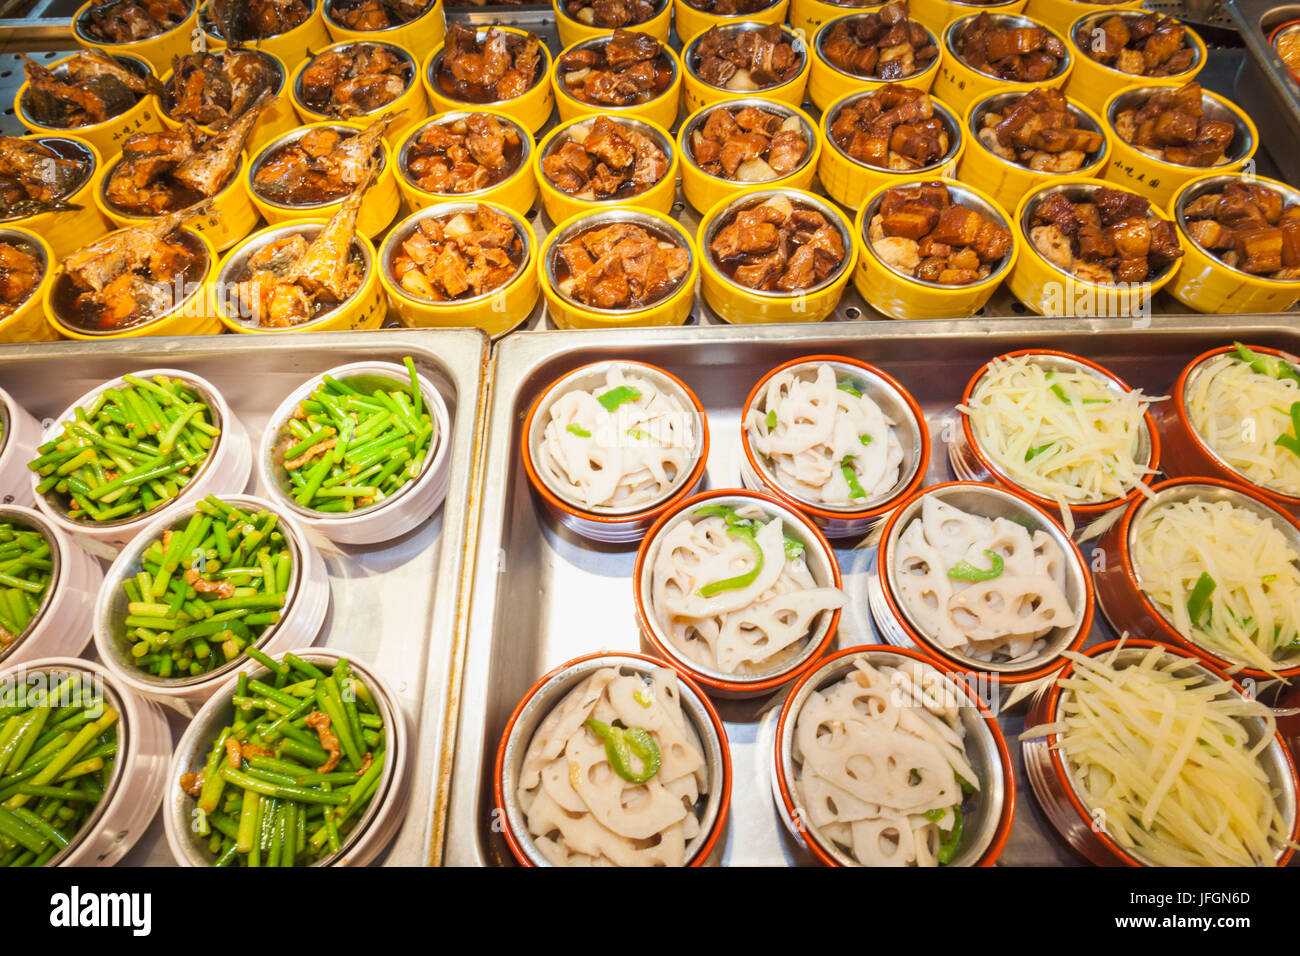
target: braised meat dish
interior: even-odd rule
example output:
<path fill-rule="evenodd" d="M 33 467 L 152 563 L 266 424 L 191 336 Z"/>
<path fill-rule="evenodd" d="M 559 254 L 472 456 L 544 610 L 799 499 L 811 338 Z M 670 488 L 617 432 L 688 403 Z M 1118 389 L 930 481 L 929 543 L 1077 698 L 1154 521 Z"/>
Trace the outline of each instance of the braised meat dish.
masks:
<path fill-rule="evenodd" d="M 359 133 L 345 128 L 315 127 L 272 151 L 258 166 L 253 175 L 252 187 L 261 198 L 286 206 L 312 206 L 335 202 L 348 195 L 369 178 L 371 170 L 380 168 L 383 160 L 382 136 L 395 117 L 387 114 Z"/>
<path fill-rule="evenodd" d="M 718 16 L 733 16 L 754 14 L 769 8 L 773 5 L 774 0 L 684 0 L 688 5 L 698 10 Z"/>
<path fill-rule="evenodd" d="M 219 37 L 239 43 L 255 41 L 279 35 L 300 26 L 310 18 L 313 8 L 306 0 L 210 0 L 201 13 L 204 27 Z"/>
<path fill-rule="evenodd" d="M 1058 74 L 1067 58 L 1067 50 L 1062 40 L 1043 27 L 998 26 L 989 14 L 981 13 L 968 23 L 955 40 L 957 52 L 970 67 L 989 76 L 1020 83 L 1042 82 Z"/>
<path fill-rule="evenodd" d="M 563 7 L 566 14 L 585 25 L 607 29 L 615 29 L 644 24 L 655 16 L 658 6 L 651 0 L 564 0 Z"/>
<path fill-rule="evenodd" d="M 933 102 L 927 92 L 891 83 L 847 103 L 837 111 L 829 127 L 831 138 L 848 156 L 870 167 L 894 171 L 912 171 L 932 165 L 946 155 L 951 145 L 949 133 L 943 121 L 935 112 Z"/>
<path fill-rule="evenodd" d="M 765 201 L 751 204 L 728 215 L 709 244 L 709 251 L 720 271 L 738 284 L 760 291 L 791 293 L 812 288 L 830 278 L 843 264 L 846 252 L 841 232 L 821 211 L 806 203 L 783 196 L 775 196 Z"/>
<path fill-rule="evenodd" d="M 712 86 L 735 92 L 754 92 L 782 85 L 797 76 L 804 64 L 804 54 L 794 48 L 790 38 L 779 24 L 769 24 L 755 29 L 724 30 L 714 26 L 702 35 L 694 46 L 692 67 L 701 80 Z"/>
<path fill-rule="evenodd" d="M 1031 214 L 1029 238 L 1035 249 L 1050 262 L 1081 280 L 1100 284 L 1139 283 L 1154 277 L 1183 254 L 1172 223 L 1154 214 L 1148 199 L 1123 190 L 1100 186 L 1085 200 L 1075 201 L 1060 193 L 1053 194 L 1038 203 Z"/>
<path fill-rule="evenodd" d="M 284 81 L 279 68 L 270 57 L 257 50 L 225 50 L 195 53 L 173 59 L 173 72 L 164 87 L 162 98 L 166 113 L 176 121 L 190 120 L 199 125 L 218 127 L 237 119 L 267 90 L 275 90 Z"/>
<path fill-rule="evenodd" d="M 821 52 L 830 63 L 843 72 L 874 79 L 893 80 L 903 79 L 925 70 L 938 58 L 939 49 L 924 26 L 908 17 L 908 7 L 905 0 L 894 0 L 878 10 L 856 17 L 836 20 L 821 42 Z"/>
<path fill-rule="evenodd" d="M 644 192 L 662 179 L 669 167 L 668 155 L 655 140 L 624 123 L 602 116 L 578 123 L 568 128 L 566 137 L 542 162 L 543 173 L 556 188 L 573 197 L 589 201 L 626 198 Z"/>
<path fill-rule="evenodd" d="M 82 50 L 53 71 L 23 55 L 25 71 L 29 84 L 21 106 L 32 120 L 46 127 L 72 129 L 97 124 L 128 110 L 150 91 L 146 78 L 115 58 L 98 51 Z"/>
<path fill-rule="evenodd" d="M 327 9 L 327 16 L 345 28 L 360 32 L 381 31 L 410 22 L 424 14 L 431 6 L 430 0 L 335 0 Z"/>
<path fill-rule="evenodd" d="M 1300 280 L 1300 204 L 1288 204 L 1284 194 L 1262 183 L 1237 180 L 1227 184 L 1221 191 L 1205 193 L 1184 205 L 1183 210 L 1189 236 L 1200 246 L 1231 267 L 1254 275 L 1277 280 Z"/>
<path fill-rule="evenodd" d="M 92 166 L 92 156 L 71 141 L 49 138 L 34 140 L 0 135 L 0 220 L 22 218 L 43 212 L 76 208 L 65 200 L 86 181 Z"/>
<path fill-rule="evenodd" d="M 991 275 L 1013 248 L 1012 235 L 1004 226 L 979 210 L 963 205 L 952 196 L 947 185 L 940 181 L 897 187 L 886 192 L 868 227 L 868 239 L 876 255 L 892 269 L 908 277 L 948 286 L 965 285 L 983 280 Z"/>
<path fill-rule="evenodd" d="M 10 316 L 29 299 L 41 281 L 43 270 L 41 258 L 37 250 L 28 243 L 0 241 L 0 319 Z"/>
<path fill-rule="evenodd" d="M 183 21 L 193 9 L 192 4 L 183 0 L 106 0 L 90 5 L 79 24 L 82 31 L 90 39 L 106 43 L 126 43 L 155 37 L 172 29 Z"/>
<path fill-rule="evenodd" d="M 493 187 L 518 170 L 523 154 L 523 144 L 519 131 L 513 126 L 488 113 L 472 113 L 429 126 L 407 147 L 405 154 L 406 172 L 420 189 L 439 194 L 461 194 Z"/>
<path fill-rule="evenodd" d="M 557 69 L 566 90 L 576 98 L 589 104 L 615 107 L 625 107 L 645 103 L 663 94 L 673 82 L 674 74 L 672 63 L 661 42 L 646 34 L 618 29 L 602 43 L 572 50 L 557 61 Z"/>
<path fill-rule="evenodd" d="M 1117 134 L 1125 141 L 1150 156 L 1173 164 L 1194 167 L 1210 167 L 1225 162 L 1236 135 L 1235 125 L 1227 121 L 1212 119 L 1205 114 L 1202 86 L 1193 80 L 1177 89 L 1167 89 L 1151 94 L 1140 107 L 1122 110 L 1115 116 L 1114 127 Z"/>
<path fill-rule="evenodd" d="M 417 298 L 438 302 L 476 297 L 500 288 L 514 278 L 524 260 L 525 248 L 512 223 L 507 217 L 486 206 L 479 205 L 472 211 L 421 219 L 412 234 L 402 242 L 392 262 L 393 275 L 404 290 Z"/>
<path fill-rule="evenodd" d="M 375 112 L 399 98 L 414 80 L 414 68 L 410 60 L 392 47 L 379 44 L 355 43 L 317 54 L 299 76 L 301 98 L 306 106 L 320 114 L 344 118 Z"/>
<path fill-rule="evenodd" d="M 688 143 L 692 158 L 705 173 L 726 180 L 749 183 L 766 182 L 792 173 L 801 165 L 811 148 L 803 123 L 798 116 L 785 117 L 771 110 L 750 106 L 735 108 L 723 104 L 710 111 L 702 124 L 692 131 Z"/>
<path fill-rule="evenodd" d="M 483 104 L 504 101 L 520 96 L 540 80 L 543 67 L 540 39 L 534 34 L 511 33 L 495 28 L 488 28 L 480 40 L 475 30 L 460 23 L 453 23 L 448 26 L 444 51 L 436 78 L 442 92 L 449 97 L 460 101 Z"/>
<path fill-rule="evenodd" d="M 1135 17 L 1115 15 L 1107 17 L 1090 30 L 1080 26 L 1075 35 L 1078 47 L 1096 61 L 1126 74 L 1151 77 L 1165 77 L 1183 73 L 1191 67 L 1196 57 L 1196 50 L 1185 29 L 1177 20 L 1160 14 L 1143 14 Z"/>
<path fill-rule="evenodd" d="M 1080 126 L 1080 119 L 1068 109 L 1068 101 L 1060 89 L 1044 88 L 1034 90 L 1010 101 L 998 111 L 990 110 L 984 114 L 978 136 L 982 144 L 1000 158 L 1040 172 L 1065 173 L 1077 171 L 1088 161 L 1089 156 L 1104 147 L 1104 137 L 1100 132 Z"/>
<path fill-rule="evenodd" d="M 571 299 L 592 308 L 628 310 L 647 307 L 671 294 L 690 270 L 689 252 L 669 237 L 633 223 L 619 222 L 610 225 L 593 227 L 559 245 L 556 250 L 555 277 L 559 292 Z"/>

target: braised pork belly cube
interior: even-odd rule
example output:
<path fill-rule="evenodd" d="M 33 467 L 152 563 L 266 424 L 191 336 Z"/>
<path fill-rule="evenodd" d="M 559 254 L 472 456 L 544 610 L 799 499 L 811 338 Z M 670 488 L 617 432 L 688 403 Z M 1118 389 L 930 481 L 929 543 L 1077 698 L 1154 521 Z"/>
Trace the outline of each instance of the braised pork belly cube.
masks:
<path fill-rule="evenodd" d="M 569 16 L 588 26 L 610 29 L 621 28 L 645 23 L 654 17 L 656 8 L 652 0 L 565 0 L 562 7 Z"/>
<path fill-rule="evenodd" d="M 1013 240 L 1010 231 L 980 211 L 957 203 L 944 183 L 934 182 L 898 187 L 887 191 L 869 225 L 868 238 L 875 253 L 894 270 L 916 279 L 946 285 L 964 285 L 987 278 L 1012 249 Z"/>
<path fill-rule="evenodd" d="M 451 99 L 479 104 L 499 102 L 520 96 L 540 80 L 542 61 L 540 37 L 532 33 L 521 35 L 490 27 L 480 42 L 475 29 L 460 23 L 450 23 L 447 30 L 443 55 L 436 79 L 441 91 Z"/>
<path fill-rule="evenodd" d="M 830 138 L 851 158 L 872 167 L 897 171 L 911 171 L 931 165 L 947 154 L 950 144 L 949 134 L 943 122 L 936 114 L 929 93 L 890 83 L 841 107 L 830 123 Z"/>
<path fill-rule="evenodd" d="M 695 45 L 690 66 L 705 83 L 734 92 L 755 92 L 784 84 L 795 77 L 803 67 L 803 56 L 797 51 L 779 24 L 768 24 L 756 29 L 724 31 L 715 25 L 702 35 Z"/>
<path fill-rule="evenodd" d="M 671 60 L 658 40 L 646 34 L 619 29 L 601 45 L 573 50 L 557 60 L 557 72 L 568 92 L 581 101 L 596 105 L 623 107 L 645 103 L 665 92 L 673 80 L 673 69 Z"/>
<path fill-rule="evenodd" d="M 1030 219 L 1029 239 L 1038 252 L 1061 269 L 1087 281 L 1105 284 L 1143 282 L 1154 277 L 1183 253 L 1172 224 L 1152 213 L 1148 199 L 1123 190 L 1104 187 L 1094 191 L 1088 200 L 1076 201 L 1061 193 L 1054 193 L 1037 203 Z"/>
<path fill-rule="evenodd" d="M 392 263 L 392 272 L 403 290 L 418 298 L 438 302 L 475 297 L 505 286 L 517 273 L 524 256 L 524 246 L 510 220 L 487 206 L 478 205 L 471 211 L 421 219 L 410 236 L 403 241 Z"/>
<path fill-rule="evenodd" d="M 989 14 L 981 13 L 970 21 L 956 38 L 956 47 L 964 61 L 972 68 L 987 75 L 1015 82 L 1042 82 L 1058 73 L 1067 55 L 1063 42 L 1049 31 L 1039 26 L 1023 27 L 998 26 Z"/>
<path fill-rule="evenodd" d="M 809 141 L 802 122 L 798 116 L 785 117 L 774 111 L 750 106 L 735 108 L 720 104 L 709 112 L 700 126 L 692 131 L 687 143 L 691 156 L 704 173 L 730 181 L 754 183 L 769 181 L 789 174 L 799 167 L 809 152 Z"/>
<path fill-rule="evenodd" d="M 1226 184 L 1220 191 L 1204 193 L 1182 207 L 1189 236 L 1202 248 L 1216 255 L 1227 264 L 1248 273 L 1274 279 L 1300 279 L 1300 204 L 1287 205 L 1287 197 L 1272 187 L 1256 182 L 1235 180 Z"/>
<path fill-rule="evenodd" d="M 1092 27 L 1081 25 L 1076 32 L 1075 39 L 1079 48 L 1096 61 L 1124 73 L 1137 76 L 1162 77 L 1183 73 L 1192 66 L 1196 56 L 1196 50 L 1184 27 L 1175 20 L 1161 14 L 1143 14 L 1134 17 L 1114 14 Z"/>
<path fill-rule="evenodd" d="M 1079 127 L 1079 118 L 1071 111 L 1065 95 L 1058 89 L 1038 89 L 1012 100 L 998 110 L 990 110 L 984 114 L 978 136 L 982 144 L 1000 158 L 1040 172 L 1065 173 L 1077 171 L 1088 161 L 1089 155 L 1103 148 L 1104 138 L 1100 132 Z"/>
<path fill-rule="evenodd" d="M 926 70 L 938 56 L 938 48 L 923 25 L 908 18 L 909 10 L 905 0 L 893 0 L 879 10 L 851 20 L 837 20 L 822 43 L 822 53 L 830 63 L 842 71 L 860 76 L 886 80 L 899 80 Z"/>
<path fill-rule="evenodd" d="M 672 293 L 691 267 L 689 253 L 676 242 L 635 223 L 620 222 L 609 226 L 592 228 L 559 245 L 556 278 L 559 292 L 584 305 L 601 309 L 639 309 L 652 305 Z"/>
<path fill-rule="evenodd" d="M 1152 94 L 1138 107 L 1122 110 L 1115 116 L 1114 127 L 1121 138 L 1141 151 L 1156 158 L 1179 165 L 1201 168 L 1213 166 L 1224 162 L 1235 138 L 1236 129 L 1233 123 L 1205 116 L 1201 85 L 1193 81 L 1173 90 L 1162 90 Z"/>
<path fill-rule="evenodd" d="M 480 190 L 498 184 L 517 170 L 522 156 L 522 140 L 516 128 L 488 113 L 473 113 L 461 118 L 432 126 L 421 132 L 406 153 L 406 170 L 419 188 L 435 193 L 458 194 Z"/>

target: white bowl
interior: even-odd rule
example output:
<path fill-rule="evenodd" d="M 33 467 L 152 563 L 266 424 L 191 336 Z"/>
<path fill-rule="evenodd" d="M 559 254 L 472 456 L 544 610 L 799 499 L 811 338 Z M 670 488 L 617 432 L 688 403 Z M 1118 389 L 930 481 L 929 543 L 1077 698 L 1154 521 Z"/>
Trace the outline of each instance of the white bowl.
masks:
<path fill-rule="evenodd" d="M 30 506 L 35 498 L 27 464 L 37 456 L 36 448 L 41 442 L 41 431 L 39 423 L 4 389 L 0 389 L 0 475 L 0 499 L 3 503 Z"/>

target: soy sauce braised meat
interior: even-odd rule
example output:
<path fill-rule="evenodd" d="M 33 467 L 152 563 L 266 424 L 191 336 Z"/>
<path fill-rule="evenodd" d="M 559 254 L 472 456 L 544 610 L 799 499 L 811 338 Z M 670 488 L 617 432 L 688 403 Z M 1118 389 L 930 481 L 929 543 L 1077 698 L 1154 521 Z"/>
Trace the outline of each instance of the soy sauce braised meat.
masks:
<path fill-rule="evenodd" d="M 591 104 L 615 107 L 624 107 L 644 103 L 664 93 L 673 80 L 672 62 L 660 42 L 647 34 L 619 29 L 601 45 L 572 50 L 559 59 L 557 67 L 565 87 L 575 98 Z"/>
<path fill-rule="evenodd" d="M 563 7 L 567 14 L 585 25 L 607 29 L 613 29 L 639 25 L 651 20 L 656 12 L 656 4 L 650 0 L 565 0 Z"/>
<path fill-rule="evenodd" d="M 671 239 L 636 223 L 618 222 L 606 227 L 592 228 L 559 245 L 555 273 L 557 287 L 562 294 L 586 306 L 603 309 L 639 309 L 649 306 L 671 294 L 690 269 L 689 252 Z"/>
<path fill-rule="evenodd" d="M 542 170 L 556 188 L 573 197 L 589 201 L 624 198 L 642 193 L 658 182 L 668 171 L 669 157 L 656 141 L 625 123 L 601 116 L 589 122 L 580 122 L 568 128 L 566 140 L 542 160 Z"/>
<path fill-rule="evenodd" d="M 129 109 L 151 90 L 148 80 L 156 81 L 151 75 L 147 79 L 117 59 L 97 51 L 85 50 L 76 54 L 56 70 L 50 70 L 23 55 L 25 73 L 30 84 L 22 104 L 27 116 L 46 127 L 73 129 L 100 123 Z"/>
<path fill-rule="evenodd" d="M 804 55 L 795 49 L 789 38 L 778 24 L 769 24 L 753 30 L 724 31 L 715 25 L 701 37 L 695 48 L 692 66 L 700 79 L 713 86 L 736 92 L 749 92 L 767 89 L 784 84 L 795 77 L 804 66 Z"/>
<path fill-rule="evenodd" d="M 1196 51 L 1183 26 L 1172 18 L 1159 14 L 1146 14 L 1136 17 L 1111 15 L 1092 28 L 1079 27 L 1075 35 L 1076 44 L 1089 56 L 1098 62 L 1124 73 L 1137 76 L 1162 77 L 1183 73 L 1191 67 L 1196 57 Z"/>
<path fill-rule="evenodd" d="M 223 38 L 239 43 L 264 39 L 282 34 L 305 23 L 312 13 L 312 6 L 305 0 L 210 0 L 201 16 L 207 28 Z"/>
<path fill-rule="evenodd" d="M 40 256 L 36 248 L 29 243 L 16 241 L 12 242 L 0 242 L 0 319 L 11 315 L 28 300 L 40 282 L 43 270 Z"/>
<path fill-rule="evenodd" d="M 698 10 L 715 15 L 724 16 L 746 15 L 760 12 L 772 6 L 774 0 L 684 0 L 688 5 Z"/>
<path fill-rule="evenodd" d="M 220 127 L 239 118 L 265 91 L 274 89 L 282 80 L 278 69 L 266 55 L 254 50 L 226 50 L 198 53 L 173 58 L 173 74 L 164 87 L 163 103 L 169 116 L 178 121 L 189 120 L 200 125 Z"/>
<path fill-rule="evenodd" d="M 475 30 L 460 23 L 453 23 L 448 26 L 444 51 L 436 80 L 445 95 L 458 100 L 475 103 L 488 103 L 504 101 L 522 95 L 540 79 L 542 60 L 540 39 L 534 34 L 519 35 L 494 28 L 487 29 L 483 39 L 479 40 Z"/>
<path fill-rule="evenodd" d="M 111 43 L 123 43 L 152 38 L 170 30 L 182 22 L 194 7 L 185 0 L 106 0 L 89 6 L 81 23 L 82 31 L 93 40 Z"/>
<path fill-rule="evenodd" d="M 478 205 L 471 211 L 421 219 L 411 235 L 403 241 L 392 262 L 393 273 L 404 290 L 417 298 L 438 302 L 476 297 L 504 286 L 517 274 L 524 257 L 524 245 L 507 217 L 486 206 Z"/>
<path fill-rule="evenodd" d="M 71 143 L 54 140 L 46 143 L 9 136 L 0 136 L 0 221 L 35 215 L 42 212 L 80 208 L 67 202 L 66 198 L 84 183 L 90 171 L 91 160 Z"/>
<path fill-rule="evenodd" d="M 390 114 L 380 118 L 358 134 L 354 130 L 316 127 L 271 152 L 256 169 L 252 180 L 253 188 L 258 195 L 272 202 L 290 206 L 304 206 L 335 202 L 351 193 L 369 178 L 372 169 L 377 169 L 383 157 L 382 136 L 396 116 Z"/>
<path fill-rule="evenodd" d="M 1230 266 L 1251 274 L 1278 280 L 1300 280 L 1300 204 L 1289 203 L 1283 194 L 1264 184 L 1237 180 L 1228 183 L 1221 191 L 1205 193 L 1183 206 L 1188 233 L 1195 242 Z"/>
<path fill-rule="evenodd" d="M 842 107 L 836 114 L 830 125 L 831 139 L 852 158 L 874 168 L 896 171 L 917 170 L 935 163 L 947 154 L 951 144 L 947 128 L 934 109 L 933 102 L 926 92 L 891 83 Z"/>
<path fill-rule="evenodd" d="M 460 194 L 486 189 L 503 181 L 517 170 L 523 154 L 523 145 L 519 132 L 514 126 L 486 113 L 471 113 L 465 116 L 431 126 L 421 133 L 407 151 L 406 170 L 419 189 L 442 194 Z"/>
<path fill-rule="evenodd" d="M 956 39 L 956 47 L 962 58 L 970 67 L 987 75 L 1014 82 L 1040 82 L 1051 78 L 1061 70 L 1067 54 L 1064 43 L 1043 27 L 998 26 L 989 14 L 981 13 L 968 23 Z"/>
<path fill-rule="evenodd" d="M 738 210 L 728 216 L 710 243 L 709 249 L 722 273 L 741 285 L 760 291 L 789 293 L 809 289 L 831 277 L 844 261 L 845 247 L 840 231 L 821 211 L 806 203 L 778 195 Z"/>
<path fill-rule="evenodd" d="M 414 79 L 414 70 L 410 61 L 392 48 L 379 44 L 356 43 L 316 55 L 300 75 L 302 101 L 315 112 L 330 116 L 344 118 L 370 113 L 380 109 L 400 97 Z"/>
<path fill-rule="evenodd" d="M 842 71 L 859 76 L 887 80 L 902 79 L 926 70 L 938 56 L 938 48 L 923 25 L 909 18 L 909 10 L 906 0 L 894 0 L 880 9 L 853 19 L 836 21 L 822 43 L 821 51 L 828 61 Z"/>
<path fill-rule="evenodd" d="M 732 181 L 751 183 L 766 182 L 791 173 L 800 166 L 809 151 L 810 145 L 801 120 L 796 116 L 785 117 L 773 111 L 752 106 L 735 108 L 719 105 L 709 112 L 703 124 L 691 133 L 688 144 L 696 164 L 707 174 Z"/>
<path fill-rule="evenodd" d="M 328 9 L 328 14 L 333 20 L 346 28 L 360 32 L 384 30 L 410 22 L 424 14 L 432 6 L 427 0 L 337 0 Z"/>
<path fill-rule="evenodd" d="M 1195 167 L 1209 167 L 1223 163 L 1236 135 L 1235 125 L 1230 122 L 1212 119 L 1205 114 L 1202 89 L 1199 83 L 1192 81 L 1176 89 L 1162 90 L 1149 96 L 1141 106 L 1120 111 L 1115 117 L 1114 127 L 1120 137 L 1146 154 L 1173 164 Z"/>
<path fill-rule="evenodd" d="M 1087 161 L 1089 156 L 1102 148 L 1105 139 L 1100 132 L 1081 127 L 1075 114 L 1069 111 L 1067 98 L 1060 90 L 1045 88 L 1034 90 L 1011 101 L 999 111 L 990 111 L 984 114 L 978 138 L 992 153 L 1008 161 L 1040 172 L 1063 173 L 1078 171 Z"/>
<path fill-rule="evenodd" d="M 994 219 L 955 200 L 944 182 L 929 182 L 917 185 L 897 187 L 886 192 L 878 210 L 869 223 L 868 238 L 876 255 L 897 272 L 919 280 L 951 286 L 966 285 L 987 278 L 1011 251 L 1013 245 L 1012 234 Z"/>
<path fill-rule="evenodd" d="M 1154 277 L 1183 254 L 1172 224 L 1151 212 L 1148 199 L 1123 190 L 1104 187 L 1094 190 L 1089 200 L 1075 201 L 1057 192 L 1037 204 L 1031 216 L 1029 238 L 1037 251 L 1055 265 L 1080 279 L 1103 284 L 1142 282 Z"/>

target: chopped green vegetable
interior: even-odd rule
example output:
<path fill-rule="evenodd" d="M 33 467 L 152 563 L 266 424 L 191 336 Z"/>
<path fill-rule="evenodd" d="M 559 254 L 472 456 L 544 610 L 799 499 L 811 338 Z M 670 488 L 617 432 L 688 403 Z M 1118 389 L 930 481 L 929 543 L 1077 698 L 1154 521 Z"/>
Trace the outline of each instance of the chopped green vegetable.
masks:
<path fill-rule="evenodd" d="M 627 435 L 633 439 L 645 441 L 650 440 L 651 436 L 649 433 L 637 428 L 632 428 L 627 430 Z"/>
<path fill-rule="evenodd" d="M 994 551 L 985 549 L 984 554 L 991 560 L 991 567 L 988 571 L 980 569 L 966 561 L 960 561 L 947 571 L 948 578 L 977 582 L 995 579 L 1003 573 L 1004 567 L 1004 560 L 1000 554 Z"/>
<path fill-rule="evenodd" d="M 769 432 L 776 430 L 778 419 L 775 411 L 769 410 L 766 416 L 766 425 Z"/>
<path fill-rule="evenodd" d="M 804 555 L 805 548 L 802 542 L 787 535 L 784 538 L 783 546 L 785 555 L 789 560 L 796 560 Z"/>
<path fill-rule="evenodd" d="M 944 865 L 950 864 L 958 855 L 963 837 L 964 825 L 964 819 L 963 814 L 959 806 L 953 807 L 954 821 L 952 829 L 945 836 L 936 854 L 937 862 Z"/>
<path fill-rule="evenodd" d="M 1284 448 L 1300 457 L 1300 401 L 1291 404 L 1289 412 L 1292 423 L 1293 434 L 1284 433 L 1275 440 L 1275 444 Z"/>
<path fill-rule="evenodd" d="M 862 393 L 853 383 L 846 380 L 840 380 L 837 384 L 838 389 L 846 392 L 856 397 L 862 397 Z"/>
<path fill-rule="evenodd" d="M 51 546 L 42 533 L 20 522 L 0 519 L 0 650 L 22 635 L 41 608 L 52 576 Z"/>
<path fill-rule="evenodd" d="M 644 693 L 642 689 L 639 688 L 633 691 L 633 699 L 644 708 L 648 708 L 652 706 L 653 700 Z"/>
<path fill-rule="evenodd" d="M 566 427 L 566 431 L 579 437 L 586 438 L 591 438 L 591 432 L 576 423 L 569 423 Z"/>
<path fill-rule="evenodd" d="M 1085 404 L 1107 404 L 1111 403 L 1111 399 L 1089 398 L 1085 398 L 1081 401 Z"/>
<path fill-rule="evenodd" d="M 1050 388 L 1059 400 L 1066 404 L 1071 404 L 1071 401 L 1060 384 L 1053 384 Z"/>
<path fill-rule="evenodd" d="M 722 517 L 730 528 L 748 528 L 752 533 L 756 533 L 760 525 L 755 519 L 741 518 L 734 509 L 724 505 L 707 505 L 697 509 L 693 513 L 693 517 Z M 805 552 L 803 543 L 787 534 L 784 538 L 784 550 L 788 559 L 795 560 Z"/>
<path fill-rule="evenodd" d="M 959 774 L 955 774 L 956 779 L 964 794 L 969 795 L 975 791 L 974 785 Z"/>
<path fill-rule="evenodd" d="M 1025 457 L 1026 462 L 1030 461 L 1035 457 L 1050 448 L 1056 443 L 1050 442 L 1043 445 L 1027 450 Z"/>
<path fill-rule="evenodd" d="M 645 783 L 656 775 L 661 767 L 661 752 L 653 737 L 644 729 L 635 727 L 629 728 L 608 725 L 591 717 L 585 721 L 585 725 L 604 741 L 607 759 L 616 773 L 625 780 L 634 783 Z M 639 773 L 633 770 L 631 756 L 636 756 L 642 764 L 642 769 Z"/>
<path fill-rule="evenodd" d="M 754 582 L 764 567 L 765 559 L 761 548 L 756 541 L 754 529 L 736 525 L 728 527 L 727 532 L 729 536 L 739 539 L 749 547 L 755 559 L 755 564 L 750 570 L 742 574 L 712 582 L 697 589 L 698 596 L 708 598 L 724 592 L 746 588 Z"/>
<path fill-rule="evenodd" d="M 1290 364 L 1281 358 L 1257 353 L 1241 343 L 1234 341 L 1233 345 L 1239 359 L 1249 365 L 1253 371 L 1275 379 L 1289 379 L 1300 383 L 1300 375 Z"/>
<path fill-rule="evenodd" d="M 626 385 L 619 385 L 597 397 L 600 404 L 609 412 L 613 412 L 620 406 L 630 401 L 637 401 L 642 397 L 642 393 L 637 389 Z"/>
<path fill-rule="evenodd" d="M 943 819 L 947 812 L 945 808 L 934 808 L 924 813 L 924 815 L 929 821 L 937 823 L 939 820 Z"/>
<path fill-rule="evenodd" d="M 871 436 L 867 434 L 858 435 L 860 442 L 864 447 L 870 444 L 872 440 Z"/>
<path fill-rule="evenodd" d="M 848 486 L 850 497 L 855 500 L 869 497 L 861 485 L 853 465 L 853 456 L 845 456 L 842 460 L 840 465 L 842 474 Z"/>
<path fill-rule="evenodd" d="M 1206 572 L 1202 572 L 1195 584 L 1186 606 L 1193 626 L 1198 624 L 1209 605 L 1210 599 L 1217 586 L 1215 580 Z"/>

